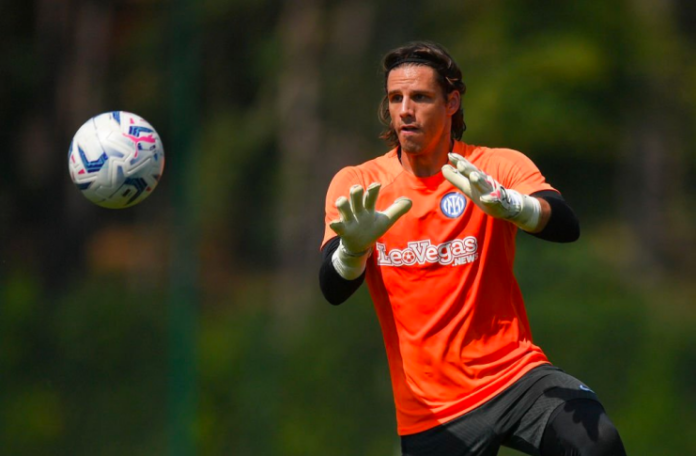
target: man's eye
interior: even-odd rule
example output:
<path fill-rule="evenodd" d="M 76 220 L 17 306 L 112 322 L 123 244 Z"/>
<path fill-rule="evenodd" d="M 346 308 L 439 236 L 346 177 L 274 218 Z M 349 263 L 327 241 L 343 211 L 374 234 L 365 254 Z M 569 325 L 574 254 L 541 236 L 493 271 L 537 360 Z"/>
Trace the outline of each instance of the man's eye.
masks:
<path fill-rule="evenodd" d="M 398 95 L 392 95 L 394 96 L 390 97 L 390 102 L 395 103 L 401 102 L 402 98 L 402 96 Z"/>

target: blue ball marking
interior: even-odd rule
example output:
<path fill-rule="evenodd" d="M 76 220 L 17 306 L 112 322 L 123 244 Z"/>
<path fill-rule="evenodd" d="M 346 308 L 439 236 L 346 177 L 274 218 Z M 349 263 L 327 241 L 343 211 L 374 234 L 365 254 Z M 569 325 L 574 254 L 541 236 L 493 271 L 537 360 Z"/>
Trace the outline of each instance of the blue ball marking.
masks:
<path fill-rule="evenodd" d="M 103 152 L 101 156 L 97 159 L 93 161 L 88 160 L 85 153 L 82 148 L 78 146 L 78 151 L 82 162 L 85 168 L 88 173 L 98 172 L 104 165 L 108 159 L 108 156 Z"/>
<path fill-rule="evenodd" d="M 137 137 L 138 136 L 142 133 L 150 133 L 155 131 L 153 129 L 141 126 L 132 126 L 130 127 L 129 128 L 129 134 Z"/>
<path fill-rule="evenodd" d="M 146 181 L 142 178 L 127 178 L 124 183 L 124 185 L 130 185 L 135 187 L 135 194 L 128 200 L 127 204 L 130 204 L 136 199 L 144 192 L 147 187 Z"/>

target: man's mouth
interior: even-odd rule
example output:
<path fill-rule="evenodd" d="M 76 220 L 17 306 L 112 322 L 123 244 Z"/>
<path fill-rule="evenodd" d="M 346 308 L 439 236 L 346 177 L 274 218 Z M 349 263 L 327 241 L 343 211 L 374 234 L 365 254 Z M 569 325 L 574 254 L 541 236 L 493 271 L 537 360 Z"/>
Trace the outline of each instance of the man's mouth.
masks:
<path fill-rule="evenodd" d="M 401 132 L 404 133 L 414 133 L 418 131 L 419 129 L 415 126 L 410 125 L 406 125 L 401 127 Z"/>

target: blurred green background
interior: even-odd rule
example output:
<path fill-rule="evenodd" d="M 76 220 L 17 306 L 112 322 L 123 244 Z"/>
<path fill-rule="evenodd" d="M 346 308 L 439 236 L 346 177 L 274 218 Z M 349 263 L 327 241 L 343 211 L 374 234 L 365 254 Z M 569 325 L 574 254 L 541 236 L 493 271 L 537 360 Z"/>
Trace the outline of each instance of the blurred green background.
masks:
<path fill-rule="evenodd" d="M 601 397 L 632 455 L 696 455 L 696 234 L 694 227 L 696 111 L 696 3 L 690 0 L 543 1 L 249 0 L 158 1 L 8 0 L 0 13 L 0 132 L 4 146 L 0 168 L 0 455 L 131 455 L 394 456 L 398 451 L 392 396 L 380 331 L 366 290 L 334 309 L 321 298 L 317 283 L 325 190 L 336 170 L 385 153 L 376 114 L 382 88 L 379 60 L 387 50 L 415 38 L 441 42 L 460 63 L 468 89 L 464 100 L 467 143 L 515 148 L 528 154 L 577 211 L 583 230 L 579 242 L 560 246 L 519 234 L 517 270 L 535 337 L 554 363 L 586 381 Z M 157 128 L 165 145 L 167 164 L 161 185 L 148 200 L 130 210 L 112 211 L 90 205 L 70 182 L 66 160 L 70 137 L 87 118 L 110 110 L 127 110 L 143 116 Z"/>

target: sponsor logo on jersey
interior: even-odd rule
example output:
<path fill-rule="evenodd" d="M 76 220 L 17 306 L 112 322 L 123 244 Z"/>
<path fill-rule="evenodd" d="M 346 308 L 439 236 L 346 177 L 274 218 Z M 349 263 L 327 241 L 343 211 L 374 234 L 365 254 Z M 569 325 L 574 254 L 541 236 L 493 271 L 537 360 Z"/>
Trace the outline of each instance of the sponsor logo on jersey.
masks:
<path fill-rule="evenodd" d="M 458 266 L 471 263 L 477 260 L 479 256 L 477 239 L 471 235 L 463 239 L 457 239 L 437 245 L 433 245 L 430 240 L 408 242 L 406 249 L 394 249 L 388 250 L 384 244 L 376 242 L 377 258 L 377 265 L 382 266 L 390 266 L 397 267 L 404 266 L 434 264 Z"/>
<path fill-rule="evenodd" d="M 466 206 L 466 198 L 460 193 L 454 192 L 450 192 L 443 197 L 441 201 L 440 207 L 443 214 L 450 218 L 457 218 L 463 213 Z"/>
<path fill-rule="evenodd" d="M 580 383 L 579 388 L 582 390 L 594 393 L 594 391 L 585 385 Z"/>

